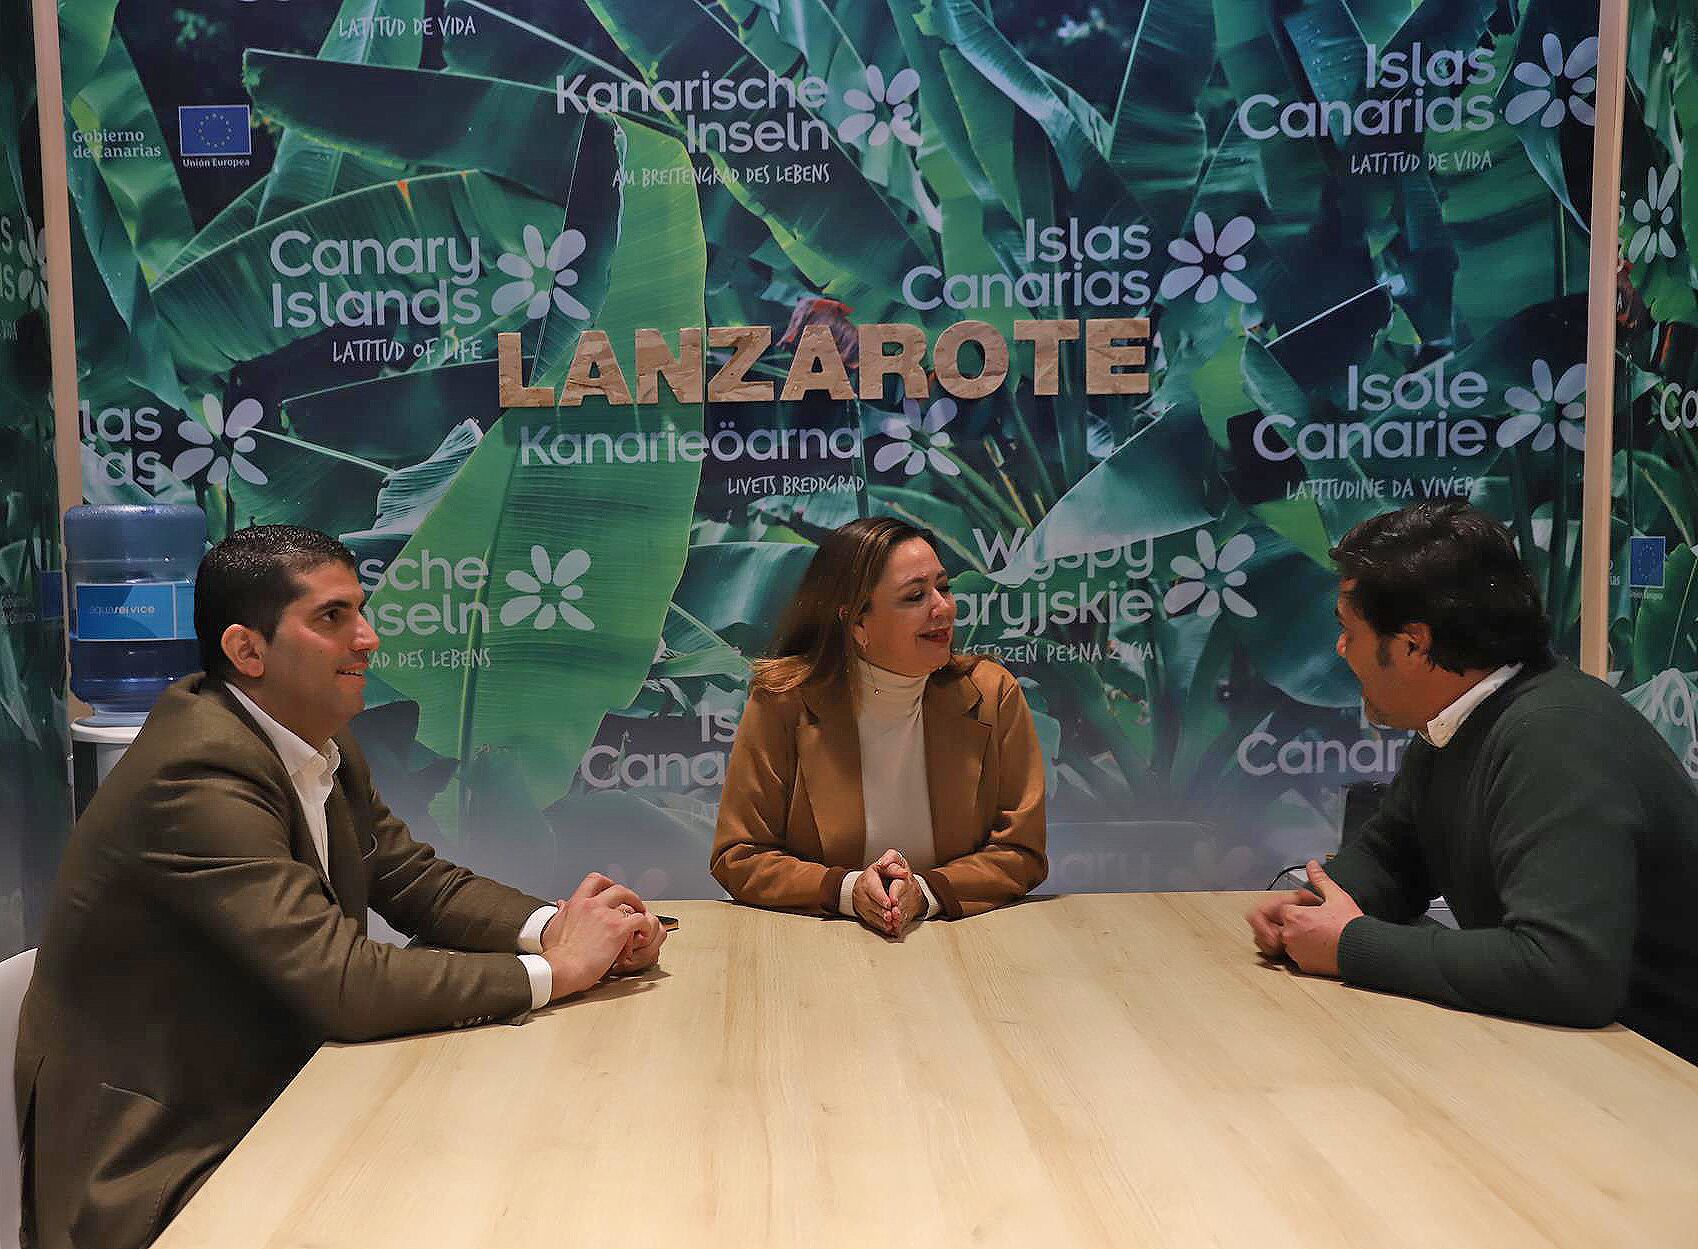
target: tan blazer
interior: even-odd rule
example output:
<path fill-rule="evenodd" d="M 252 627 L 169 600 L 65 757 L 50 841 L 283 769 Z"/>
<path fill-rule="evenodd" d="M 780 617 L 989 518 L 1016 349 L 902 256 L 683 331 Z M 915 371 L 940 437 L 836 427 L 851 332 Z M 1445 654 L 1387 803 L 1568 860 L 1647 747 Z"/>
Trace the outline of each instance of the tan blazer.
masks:
<path fill-rule="evenodd" d="M 809 687 L 782 695 L 751 693 L 734 744 L 718 815 L 710 869 L 733 898 L 756 905 L 836 913 L 844 874 L 864 866 L 866 828 L 858 732 L 846 689 Z M 1047 876 L 1043 765 L 1030 712 L 1016 679 L 997 663 L 981 659 L 967 673 L 941 670 L 929 680 L 922 703 L 928 791 L 938 868 L 921 873 L 949 919 L 977 914 L 1024 895 Z"/>
<path fill-rule="evenodd" d="M 69 841 L 20 1023 L 15 1077 L 24 1162 L 24 1243 L 50 1249 L 132 1249 L 149 1243 L 325 1040 L 353 1041 L 522 1015 L 531 1006 L 528 976 L 513 952 L 520 927 L 541 902 L 440 860 L 392 815 L 374 791 L 366 761 L 350 735 L 337 738 L 343 760 L 326 807 L 331 876 L 322 874 L 298 798 L 270 741 L 221 684 L 195 675 L 166 691 L 133 745 L 99 789 Z M 399 929 L 456 950 L 404 949 L 365 938 L 368 903 Z"/>

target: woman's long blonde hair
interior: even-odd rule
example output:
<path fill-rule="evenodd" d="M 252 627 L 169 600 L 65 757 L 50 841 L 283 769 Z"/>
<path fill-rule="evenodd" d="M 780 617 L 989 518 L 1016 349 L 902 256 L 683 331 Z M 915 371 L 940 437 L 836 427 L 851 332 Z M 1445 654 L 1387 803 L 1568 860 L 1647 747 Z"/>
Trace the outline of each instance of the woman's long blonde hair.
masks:
<path fill-rule="evenodd" d="M 775 694 L 790 692 L 804 685 L 826 685 L 844 680 L 856 653 L 851 628 L 870 605 L 874 588 L 883 574 L 892 552 L 903 543 L 917 538 L 936 548 L 931 533 L 893 517 L 873 517 L 854 520 L 829 533 L 818 547 L 779 626 L 770 657 L 755 661 L 751 690 Z M 964 656 L 952 655 L 947 667 L 962 668 L 969 662 Z"/>

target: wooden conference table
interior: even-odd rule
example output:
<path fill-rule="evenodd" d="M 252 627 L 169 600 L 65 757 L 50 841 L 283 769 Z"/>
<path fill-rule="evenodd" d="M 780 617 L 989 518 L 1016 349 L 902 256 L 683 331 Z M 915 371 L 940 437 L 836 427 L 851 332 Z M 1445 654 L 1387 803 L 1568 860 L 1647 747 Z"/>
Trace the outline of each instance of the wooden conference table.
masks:
<path fill-rule="evenodd" d="M 924 924 L 897 945 L 850 924 L 694 901 L 665 904 L 683 919 L 657 972 L 538 1014 L 526 1023 L 322 1049 L 157 1243 L 161 1249 L 544 1249 L 549 1246 L 667 1249 L 1146 1246 L 1328 1249 L 1698 1246 L 1698 1071 L 1622 1028 L 1586 1033 L 1478 1017 L 1303 977 L 1259 962 L 1241 919 L 1250 894 L 1167 894 L 1046 898 L 964 922 Z"/>

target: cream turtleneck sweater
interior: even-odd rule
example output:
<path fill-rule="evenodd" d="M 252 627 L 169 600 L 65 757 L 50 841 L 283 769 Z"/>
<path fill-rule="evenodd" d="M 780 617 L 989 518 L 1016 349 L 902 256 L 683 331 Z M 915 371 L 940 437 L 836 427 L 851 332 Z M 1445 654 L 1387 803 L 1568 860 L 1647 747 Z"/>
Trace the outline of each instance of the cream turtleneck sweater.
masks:
<path fill-rule="evenodd" d="M 910 677 L 896 674 L 857 659 L 853 664 L 857 731 L 860 749 L 866 836 L 862 857 L 868 865 L 890 848 L 899 851 L 916 873 L 936 866 L 925 762 L 923 696 L 930 676 Z M 852 892 L 862 872 L 852 870 L 842 881 L 839 910 L 853 918 Z M 936 916 L 942 908 L 922 879 L 916 875 L 927 904 L 921 918 Z"/>

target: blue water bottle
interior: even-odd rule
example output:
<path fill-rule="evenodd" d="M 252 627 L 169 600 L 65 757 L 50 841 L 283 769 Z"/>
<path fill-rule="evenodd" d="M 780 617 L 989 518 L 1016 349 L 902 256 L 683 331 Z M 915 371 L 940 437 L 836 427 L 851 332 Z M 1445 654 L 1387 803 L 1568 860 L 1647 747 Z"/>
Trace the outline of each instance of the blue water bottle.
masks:
<path fill-rule="evenodd" d="M 195 506 L 157 504 L 80 506 L 68 509 L 64 521 L 71 657 L 71 689 L 94 709 L 93 724 L 139 724 L 167 685 L 200 667 L 193 623 L 193 581 L 205 546 L 206 522 L 203 512 Z"/>

